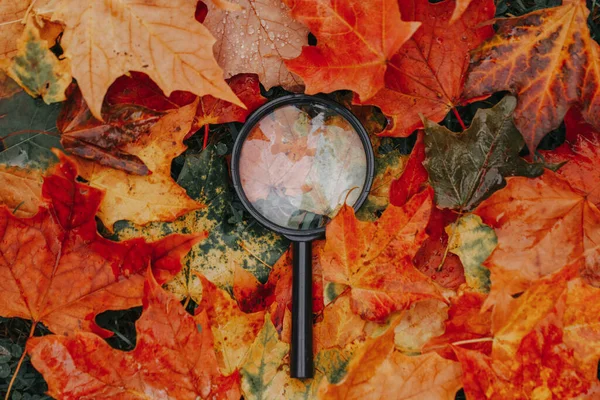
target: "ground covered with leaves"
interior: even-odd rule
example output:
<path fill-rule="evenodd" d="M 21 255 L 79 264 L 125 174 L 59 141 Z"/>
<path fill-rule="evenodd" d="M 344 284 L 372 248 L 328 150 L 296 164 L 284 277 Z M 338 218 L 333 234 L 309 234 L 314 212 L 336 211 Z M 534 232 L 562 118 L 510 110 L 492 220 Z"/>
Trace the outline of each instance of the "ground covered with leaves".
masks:
<path fill-rule="evenodd" d="M 241 399 L 600 399 L 600 92 L 600 5 L 594 0 L 343 0 L 207 0 L 121 1 L 26 0 L 0 3 L 0 388 L 5 399 Z M 314 379 L 290 379 L 291 257 L 288 240 L 260 226 L 244 209 L 231 184 L 229 166 L 233 144 L 247 116 L 267 101 L 300 91 L 340 102 L 357 116 L 368 132 L 375 152 L 376 174 L 369 197 L 358 211 L 345 204 L 335 209 L 323 238 L 313 243 Z M 301 160 L 315 155 L 305 136 L 279 142 L 282 159 Z M 283 182 L 270 176 L 262 181 L 267 192 Z"/>

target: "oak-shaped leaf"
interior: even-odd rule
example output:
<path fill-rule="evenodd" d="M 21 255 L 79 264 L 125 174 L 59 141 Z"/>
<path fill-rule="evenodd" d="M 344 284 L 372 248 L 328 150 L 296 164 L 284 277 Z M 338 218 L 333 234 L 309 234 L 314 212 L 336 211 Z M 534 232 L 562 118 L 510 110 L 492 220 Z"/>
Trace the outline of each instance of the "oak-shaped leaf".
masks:
<path fill-rule="evenodd" d="M 188 196 L 183 188 L 178 185 L 171 176 L 171 164 L 173 159 L 187 149 L 183 141 L 193 121 L 197 106 L 196 102 L 169 112 L 151 126 L 148 133 L 139 137 L 136 141 L 127 143 L 119 147 L 121 151 L 139 158 L 152 174 L 143 176 L 134 175 L 120 169 L 116 169 L 81 158 L 77 158 L 81 176 L 88 181 L 90 186 L 103 189 L 105 193 L 98 215 L 108 230 L 112 230 L 114 223 L 119 220 L 129 220 L 139 224 L 145 224 L 151 221 L 171 221 L 191 210 L 201 208 L 202 204 L 195 201 Z"/>
<path fill-rule="evenodd" d="M 504 176 L 518 176 L 535 177 L 541 175 L 544 170 L 542 164 L 531 164 L 518 156 L 524 144 L 518 131 L 512 121 L 512 114 L 516 104 L 516 99 L 509 95 L 492 108 L 478 110 L 470 127 L 461 134 L 455 134 L 446 128 L 428 120 L 424 121 L 426 134 L 425 139 L 426 158 L 424 164 L 429 174 L 429 179 L 435 191 L 437 207 L 456 209 L 460 211 L 471 211 L 483 200 L 505 185 Z"/>
<path fill-rule="evenodd" d="M 565 0 L 561 6 L 537 10 L 519 17 L 497 20 L 498 30 L 495 36 L 473 52 L 463 95 L 466 99 L 486 96 L 498 91 L 509 90 L 520 98 L 514 114 L 515 124 L 523 136 L 532 155 L 542 139 L 550 130 L 558 128 L 568 109 L 577 104 L 581 106 L 584 119 L 600 129 L 600 97 L 598 88 L 600 83 L 600 46 L 591 38 L 587 22 L 589 11 L 584 0 Z"/>
<path fill-rule="evenodd" d="M 291 10 L 292 17 L 304 23 L 317 38 L 317 46 L 304 46 L 299 57 L 285 62 L 288 68 L 302 77 L 306 85 L 306 93 L 311 94 L 346 89 L 354 91 L 363 99 L 368 99 L 384 87 L 384 75 L 389 69 L 388 62 L 419 27 L 420 22 L 406 22 L 402 21 L 397 0 L 351 0 L 342 2 L 330 0 L 325 1 L 311 0 L 285 0 Z"/>
<path fill-rule="evenodd" d="M 97 314 L 109 309 L 126 309 L 141 304 L 144 275 L 149 263 L 160 282 L 166 281 L 181 269 L 180 259 L 205 235 L 172 235 L 153 243 L 138 239 L 117 243 L 103 238 L 96 231 L 95 215 L 103 195 L 101 191 L 76 181 L 77 170 L 74 163 L 61 154 L 61 162 L 44 181 L 42 192 L 45 203 L 32 218 L 20 218 L 12 215 L 12 211 L 4 207 L 0 208 L 2 260 L 0 264 L 0 285 L 4 298 L 0 306 L 0 315 L 7 317 L 18 317 L 44 323 L 51 331 L 62 334 L 78 330 L 93 331 L 104 336 L 113 334 L 95 325 L 94 318 Z"/>
<path fill-rule="evenodd" d="M 239 6 L 239 10 L 231 10 L 223 9 L 212 1 L 207 1 L 208 12 L 204 24 L 216 39 L 213 50 L 216 60 L 223 69 L 226 79 L 241 73 L 252 73 L 257 74 L 260 81 L 267 90 L 274 86 L 281 86 L 288 90 L 297 90 L 302 88 L 302 79 L 289 71 L 284 62 L 300 55 L 302 47 L 307 45 L 308 31 L 300 22 L 291 17 L 284 0 L 231 0 L 232 4 Z"/>
<path fill-rule="evenodd" d="M 181 298 L 191 297 L 198 305 L 202 300 L 202 285 L 196 273 L 200 273 L 221 288 L 232 290 L 235 268 L 240 267 L 250 272 L 261 282 L 266 282 L 272 267 L 289 246 L 289 242 L 284 238 L 263 228 L 239 209 L 239 205 L 234 204 L 236 196 L 228 180 L 228 172 L 226 158 L 219 155 L 214 145 L 210 145 L 199 154 L 186 154 L 184 164 L 177 181 L 190 197 L 206 206 L 188 213 L 171 222 L 156 222 L 141 226 L 128 221 L 118 222 L 115 226 L 115 236 L 120 240 L 142 236 L 148 239 L 156 240 L 170 233 L 208 232 L 208 238 L 194 246 L 184 260 L 184 269 L 168 285 L 169 290 Z"/>
<path fill-rule="evenodd" d="M 326 243 L 321 258 L 324 281 L 350 287 L 352 309 L 367 320 L 384 321 L 391 312 L 408 308 L 415 301 L 430 298 L 441 298 L 439 291 L 432 282 L 412 266 L 412 259 L 426 237 L 425 230 L 432 206 L 431 191 L 428 190 L 416 195 L 403 207 L 389 206 L 376 223 L 358 221 L 351 206 L 345 205 L 340 212 L 326 227 Z"/>
<path fill-rule="evenodd" d="M 403 19 L 421 25 L 408 41 L 386 60 L 387 67 L 384 78 L 384 85 L 370 99 L 359 92 L 354 102 L 376 105 L 390 118 L 390 123 L 381 135 L 408 137 L 414 130 L 423 127 L 420 114 L 435 122 L 440 122 L 452 108 L 464 102 L 461 94 L 469 63 L 469 52 L 493 35 L 493 27 L 485 22 L 493 18 L 495 10 L 494 2 L 490 0 L 482 0 L 475 3 L 464 12 L 459 20 L 451 20 L 456 1 L 449 0 L 433 3 L 426 0 L 404 0 L 398 2 Z"/>
<path fill-rule="evenodd" d="M 521 177 L 508 178 L 506 187 L 495 193 L 481 204 L 475 211 L 485 223 L 494 229 L 497 236 L 498 245 L 484 264 L 491 272 L 491 291 L 487 303 L 491 305 L 501 302 L 509 296 L 523 291 L 534 281 L 544 276 L 549 275 L 572 263 L 578 263 L 582 274 L 592 283 L 598 286 L 600 274 L 597 261 L 600 256 L 600 210 L 578 191 L 574 190 L 566 180 L 548 169 L 541 177 L 533 179 Z"/>
<path fill-rule="evenodd" d="M 405 399 L 416 398 L 431 398 L 449 400 L 454 399 L 457 391 L 461 386 L 461 372 L 460 365 L 454 361 L 446 360 L 434 353 L 411 357 L 394 350 L 394 329 L 389 329 L 386 333 L 376 338 L 368 340 L 363 346 L 359 348 L 350 362 L 347 375 L 338 384 L 332 384 L 324 381 L 319 389 L 319 397 L 328 400 L 373 400 L 385 398 Z"/>
<path fill-rule="evenodd" d="M 240 400 L 239 372 L 226 376 L 221 373 L 218 367 L 210 325 L 205 314 L 195 320 L 172 295 L 164 291 L 149 272 L 144 287 L 144 309 L 140 318 L 136 323 L 137 344 L 134 350 L 126 352 L 112 348 L 101 338 L 90 333 L 78 333 L 66 336 L 52 335 L 30 339 L 27 348 L 34 366 L 43 374 L 48 386 L 48 393 L 54 397 L 64 399 L 94 398 L 128 400 L 144 398 L 172 398 L 193 400 L 203 398 Z"/>
<path fill-rule="evenodd" d="M 205 27 L 194 19 L 195 3 L 182 0 L 159 0 L 150 7 L 143 3 L 127 0 L 115 3 L 106 0 L 90 2 L 82 2 L 70 0 L 59 0 L 51 19 L 63 22 L 66 27 L 61 43 L 65 51 L 65 56 L 72 60 L 72 73 L 93 115 L 102 120 L 101 111 L 103 99 L 110 85 L 120 76 L 126 74 L 131 70 L 143 71 L 169 95 L 175 90 L 187 90 L 199 96 L 209 94 L 244 107 L 224 81 L 222 71 L 213 56 L 212 47 L 216 40 Z"/>

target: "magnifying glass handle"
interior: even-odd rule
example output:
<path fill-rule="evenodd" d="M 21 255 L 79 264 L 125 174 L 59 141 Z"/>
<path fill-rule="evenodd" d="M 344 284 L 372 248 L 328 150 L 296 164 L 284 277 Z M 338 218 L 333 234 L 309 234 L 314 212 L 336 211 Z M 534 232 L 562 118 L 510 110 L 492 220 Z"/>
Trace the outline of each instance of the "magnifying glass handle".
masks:
<path fill-rule="evenodd" d="M 310 241 L 302 241 L 300 242 L 293 242 L 293 277 L 292 300 L 292 330 L 290 363 L 291 377 L 301 379 L 313 377 L 313 314 L 312 307 L 313 303 L 312 294 L 312 247 Z"/>

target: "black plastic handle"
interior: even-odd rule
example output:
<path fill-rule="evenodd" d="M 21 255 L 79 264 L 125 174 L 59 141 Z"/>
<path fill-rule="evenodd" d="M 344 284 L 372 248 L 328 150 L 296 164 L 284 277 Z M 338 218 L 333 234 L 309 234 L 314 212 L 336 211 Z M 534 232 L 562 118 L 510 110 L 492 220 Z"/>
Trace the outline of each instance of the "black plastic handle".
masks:
<path fill-rule="evenodd" d="M 292 330 L 290 363 L 291 377 L 300 379 L 313 378 L 313 312 L 312 307 L 313 303 L 312 294 L 312 246 L 310 241 L 301 241 L 299 242 L 293 242 L 293 277 L 292 300 Z"/>

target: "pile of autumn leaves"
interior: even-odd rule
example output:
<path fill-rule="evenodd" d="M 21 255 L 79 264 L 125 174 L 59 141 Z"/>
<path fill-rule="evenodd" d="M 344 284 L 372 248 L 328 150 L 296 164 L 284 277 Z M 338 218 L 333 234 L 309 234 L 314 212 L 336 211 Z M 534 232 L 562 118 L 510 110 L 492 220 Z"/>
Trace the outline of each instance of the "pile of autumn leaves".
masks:
<path fill-rule="evenodd" d="M 498 22 L 497 34 L 488 22 L 496 10 L 491 0 L 425 1 L 363 0 L 334 2 L 312 0 L 212 2 L 206 11 L 185 0 L 164 2 L 149 9 L 142 3 L 60 1 L 8 6 L 2 17 L 24 18 L 25 25 L 1 25 L 20 39 L 3 49 L 3 70 L 29 93 L 50 102 L 67 100 L 57 121 L 63 147 L 76 158 L 54 151 L 60 162 L 46 172 L 35 203 L 13 192 L 0 210 L 0 264 L 1 316 L 25 318 L 46 325 L 55 335 L 30 338 L 26 348 L 33 364 L 46 378 L 50 395 L 59 398 L 300 398 L 413 398 L 452 399 L 460 387 L 472 399 L 597 398 L 600 394 L 596 373 L 600 352 L 600 173 L 600 61 L 598 45 L 591 39 L 585 22 L 589 13 L 583 0 L 565 0 L 562 6 Z M 139 237 L 114 243 L 97 234 L 96 217 L 111 231 L 116 221 L 127 220 L 139 225 L 200 215 L 204 207 L 171 178 L 171 161 L 186 150 L 183 140 L 205 125 L 241 120 L 266 100 L 260 95 L 259 81 L 266 87 L 305 88 L 307 93 L 353 90 L 357 115 L 377 105 L 391 121 L 382 135 L 405 136 L 424 127 L 401 173 L 380 167 L 372 195 L 384 198 L 384 211 L 376 221 L 360 221 L 348 206 L 326 227 L 326 239 L 314 244 L 315 378 L 303 382 L 288 377 L 291 287 L 290 255 L 285 252 L 263 284 L 240 265 L 227 266 L 231 285 L 219 285 L 181 265 L 182 258 L 211 234 L 195 227 L 192 234 L 172 234 L 151 242 Z M 127 309 L 142 304 L 145 308 L 137 324 L 137 345 L 131 353 L 112 349 L 102 338 L 113 334 L 96 325 L 95 316 L 107 310 Z M 455 134 L 437 125 L 454 107 L 502 90 L 513 92 L 493 108 L 479 111 L 464 134 Z M 518 155 L 525 144 L 533 155 L 542 137 L 565 120 L 567 143 L 526 161 Z M 66 57 L 56 57 L 50 49 L 57 34 L 64 30 L 61 41 Z M 191 297 L 198 305 L 191 316 L 178 300 Z M 16 187 L 20 175 L 8 169 L 1 172 Z M 305 46 L 309 29 L 317 38 L 318 46 Z M 175 278 L 168 286 L 176 296 L 160 287 Z M 51 8 L 53 21 L 43 15 Z"/>

